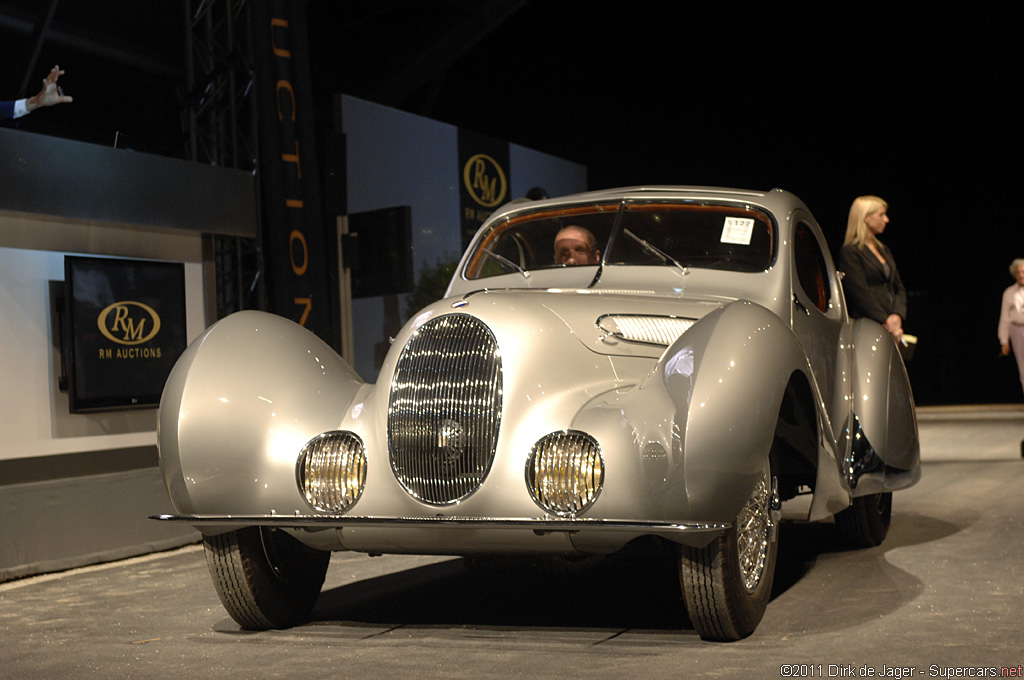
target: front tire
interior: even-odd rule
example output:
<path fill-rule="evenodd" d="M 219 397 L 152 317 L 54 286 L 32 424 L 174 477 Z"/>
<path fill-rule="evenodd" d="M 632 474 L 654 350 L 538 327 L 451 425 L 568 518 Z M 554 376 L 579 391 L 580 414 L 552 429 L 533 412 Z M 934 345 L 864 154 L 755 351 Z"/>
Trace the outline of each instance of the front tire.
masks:
<path fill-rule="evenodd" d="M 681 546 L 679 577 L 686 605 L 692 623 L 702 639 L 716 641 L 735 641 L 750 635 L 763 617 L 771 593 L 777 555 L 779 510 L 777 467 L 772 459 L 755 486 L 750 497 L 730 529 L 703 548 Z"/>
<path fill-rule="evenodd" d="M 892 492 L 883 492 L 854 498 L 851 506 L 836 514 L 835 522 L 844 545 L 857 549 L 874 547 L 880 545 L 886 537 L 891 523 Z"/>
<path fill-rule="evenodd" d="M 309 548 L 283 531 L 261 527 L 249 527 L 213 536 L 204 536 L 203 540 L 208 566 L 220 600 L 229 614 L 244 630 L 263 630 L 295 626 L 307 620 L 322 587 L 331 553 Z"/>

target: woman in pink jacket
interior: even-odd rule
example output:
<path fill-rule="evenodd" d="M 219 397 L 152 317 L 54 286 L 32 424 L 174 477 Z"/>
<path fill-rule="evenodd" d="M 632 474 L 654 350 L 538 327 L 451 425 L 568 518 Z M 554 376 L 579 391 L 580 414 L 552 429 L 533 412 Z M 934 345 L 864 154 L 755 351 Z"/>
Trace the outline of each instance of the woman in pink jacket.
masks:
<path fill-rule="evenodd" d="M 1015 279 L 1015 283 L 1008 287 L 1003 293 L 998 326 L 998 337 L 1001 347 L 1001 351 L 1004 356 L 1009 355 L 1012 349 L 1016 359 L 1021 380 L 1024 388 L 1024 257 L 1013 260 L 1010 266 L 1010 273 Z"/>

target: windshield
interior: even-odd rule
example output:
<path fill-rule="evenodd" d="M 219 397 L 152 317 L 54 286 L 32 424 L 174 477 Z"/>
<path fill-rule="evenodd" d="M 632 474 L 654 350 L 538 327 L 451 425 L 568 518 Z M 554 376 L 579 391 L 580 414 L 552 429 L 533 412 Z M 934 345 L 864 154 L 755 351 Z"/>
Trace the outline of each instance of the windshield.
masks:
<path fill-rule="evenodd" d="M 466 267 L 465 278 L 478 279 L 518 272 L 526 277 L 531 270 L 572 267 L 582 265 L 627 266 L 668 266 L 678 268 L 703 268 L 745 272 L 764 271 L 771 266 L 774 255 L 773 222 L 764 212 L 740 206 L 661 202 L 617 202 L 536 211 L 496 223 L 478 241 Z"/>

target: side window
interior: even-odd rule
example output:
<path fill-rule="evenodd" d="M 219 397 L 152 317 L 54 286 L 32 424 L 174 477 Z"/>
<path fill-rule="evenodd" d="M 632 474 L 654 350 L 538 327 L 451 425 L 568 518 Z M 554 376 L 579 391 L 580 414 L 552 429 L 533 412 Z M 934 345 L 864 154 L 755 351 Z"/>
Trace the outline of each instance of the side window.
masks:
<path fill-rule="evenodd" d="M 824 256 L 816 238 L 811 230 L 806 224 L 801 222 L 797 224 L 795 231 L 795 266 L 800 287 L 813 304 L 823 313 L 827 313 L 831 292 Z"/>

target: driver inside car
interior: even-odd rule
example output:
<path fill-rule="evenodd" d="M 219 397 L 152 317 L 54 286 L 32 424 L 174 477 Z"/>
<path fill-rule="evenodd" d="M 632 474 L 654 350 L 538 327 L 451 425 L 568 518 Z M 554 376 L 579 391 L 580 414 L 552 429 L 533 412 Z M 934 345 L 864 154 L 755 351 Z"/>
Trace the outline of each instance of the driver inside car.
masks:
<path fill-rule="evenodd" d="M 560 230 L 556 235 L 554 243 L 554 259 L 556 264 L 575 266 L 580 265 L 597 265 L 600 260 L 600 252 L 596 247 L 595 237 L 591 231 L 578 225 L 570 225 Z"/>

